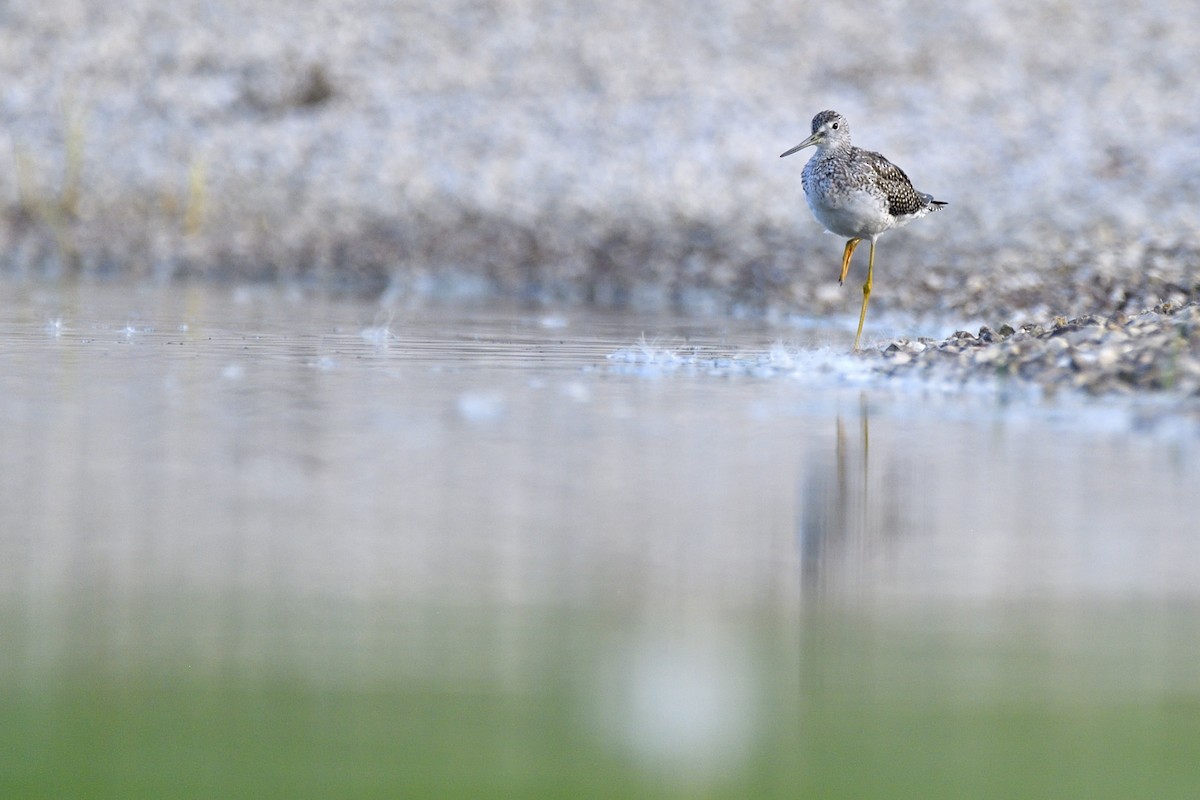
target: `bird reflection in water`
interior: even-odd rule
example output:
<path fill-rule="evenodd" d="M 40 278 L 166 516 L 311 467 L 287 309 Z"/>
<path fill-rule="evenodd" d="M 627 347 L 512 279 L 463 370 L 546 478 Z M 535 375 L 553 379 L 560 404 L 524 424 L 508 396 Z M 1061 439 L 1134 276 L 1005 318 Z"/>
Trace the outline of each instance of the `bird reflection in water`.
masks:
<path fill-rule="evenodd" d="M 864 392 L 858 399 L 857 419 L 848 423 L 841 412 L 837 413 L 832 451 L 827 445 L 815 446 L 811 452 L 802 478 L 797 523 L 802 588 L 806 595 L 823 594 L 837 585 L 842 589 L 861 582 L 872 563 L 886 548 L 882 546 L 906 528 L 906 485 L 897 459 L 885 449 L 882 458 L 876 453 L 877 464 L 870 459 L 870 405 Z"/>

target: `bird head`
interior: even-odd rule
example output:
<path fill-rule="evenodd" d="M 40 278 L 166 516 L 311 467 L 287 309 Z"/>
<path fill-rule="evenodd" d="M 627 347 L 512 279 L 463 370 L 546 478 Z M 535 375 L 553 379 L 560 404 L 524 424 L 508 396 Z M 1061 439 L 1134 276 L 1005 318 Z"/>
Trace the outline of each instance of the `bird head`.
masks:
<path fill-rule="evenodd" d="M 809 146 L 815 146 L 819 149 L 828 149 L 849 145 L 850 139 L 848 121 L 836 111 L 828 110 L 819 113 L 812 119 L 812 131 L 810 136 L 797 145 L 783 153 L 780 157 L 791 155 Z"/>

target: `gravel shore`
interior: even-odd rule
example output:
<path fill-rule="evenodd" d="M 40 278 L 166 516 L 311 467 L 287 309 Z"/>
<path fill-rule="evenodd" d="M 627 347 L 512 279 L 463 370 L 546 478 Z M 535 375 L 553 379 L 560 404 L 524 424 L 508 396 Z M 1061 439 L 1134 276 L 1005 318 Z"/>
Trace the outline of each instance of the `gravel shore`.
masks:
<path fill-rule="evenodd" d="M 1028 323 L 1017 329 L 1005 324 L 995 330 L 983 326 L 976 335 L 963 330 L 940 342 L 928 339 L 894 341 L 880 349 L 885 361 L 883 371 L 891 375 L 920 375 L 932 379 L 961 381 L 984 379 L 1027 381 L 1049 395 L 1061 390 L 1078 390 L 1095 396 L 1150 391 L 1167 393 L 1200 402 L 1200 305 L 1194 302 L 1180 307 L 1165 303 L 1142 313 L 1109 317 L 1090 315 L 1068 320 L 1059 317 L 1046 325 Z"/>
<path fill-rule="evenodd" d="M 0 269 L 17 277 L 129 275 L 151 279 L 285 280 L 407 303 L 462 298 L 725 313 L 846 313 L 857 308 L 856 292 L 834 291 L 841 241 L 823 234 L 804 204 L 799 178 L 804 161 L 777 156 L 806 135 L 812 114 L 833 107 L 849 117 L 856 144 L 882 152 L 903 167 L 918 187 L 950 202 L 944 212 L 880 239 L 872 313 L 908 311 L 969 319 L 1139 318 L 1147 308 L 1182 308 L 1200 298 L 1200 104 L 1194 103 L 1194 54 L 1200 50 L 1200 5 L 1109 0 L 1084 7 L 1047 0 L 1017 9 L 998 1 L 791 5 L 783 2 L 665 3 L 462 0 L 436 4 L 350 0 L 153 3 L 24 0 L 0 10 Z M 1021 341 L 1016 333 L 996 352 L 1009 352 Z"/>

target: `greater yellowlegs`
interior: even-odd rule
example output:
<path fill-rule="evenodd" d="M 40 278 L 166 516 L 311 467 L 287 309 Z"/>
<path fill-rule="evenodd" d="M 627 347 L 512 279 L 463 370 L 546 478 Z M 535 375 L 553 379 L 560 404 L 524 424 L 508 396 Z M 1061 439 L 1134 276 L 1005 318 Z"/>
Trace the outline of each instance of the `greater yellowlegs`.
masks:
<path fill-rule="evenodd" d="M 807 202 L 816 218 L 829 232 L 848 238 L 844 251 L 839 282 L 844 283 L 853 252 L 862 239 L 869 239 L 871 244 L 867 277 L 863 287 L 863 300 L 854 346 L 858 350 L 872 286 L 873 265 L 876 240 L 882 233 L 922 217 L 946 204 L 925 193 L 917 191 L 903 171 L 878 153 L 852 146 L 847 120 L 840 114 L 827 109 L 813 117 L 811 135 L 799 144 L 780 155 L 781 159 L 813 144 L 818 149 L 803 168 L 802 182 Z"/>

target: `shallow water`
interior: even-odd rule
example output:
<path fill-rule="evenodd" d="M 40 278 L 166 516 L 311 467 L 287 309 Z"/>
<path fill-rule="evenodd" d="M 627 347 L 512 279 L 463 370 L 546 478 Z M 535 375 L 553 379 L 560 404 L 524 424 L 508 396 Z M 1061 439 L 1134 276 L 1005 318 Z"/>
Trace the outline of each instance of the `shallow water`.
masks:
<path fill-rule="evenodd" d="M 0 699 L 0 788 L 5 796 L 764 796 L 1015 796 L 1191 795 L 1200 785 L 1200 526 L 1194 521 L 1200 435 L 1186 418 L 1143 425 L 1135 407 L 881 382 L 847 352 L 852 331 L 800 325 L 478 309 L 391 310 L 266 288 L 7 286 L 0 377 Z"/>

